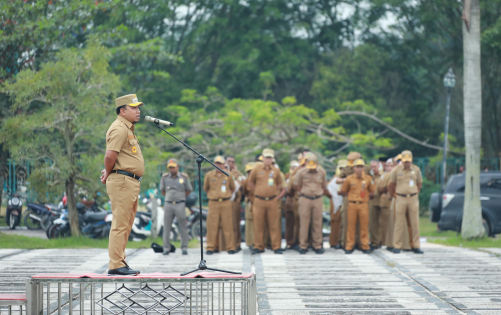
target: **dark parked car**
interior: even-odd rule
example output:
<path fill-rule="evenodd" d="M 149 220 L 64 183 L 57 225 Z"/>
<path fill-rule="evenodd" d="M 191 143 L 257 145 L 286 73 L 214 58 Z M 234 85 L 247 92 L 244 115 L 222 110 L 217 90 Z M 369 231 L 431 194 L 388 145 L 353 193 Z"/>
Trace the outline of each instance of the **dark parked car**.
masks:
<path fill-rule="evenodd" d="M 460 231 L 462 220 L 464 198 L 465 178 L 464 174 L 458 174 L 450 177 L 445 189 L 442 199 L 439 192 L 435 192 L 431 196 L 429 204 L 432 222 L 438 222 L 439 229 L 444 230 L 449 230 Z M 486 172 L 480 174 L 480 186 L 483 223 L 485 230 L 486 228 L 487 235 L 492 236 L 501 232 L 501 172 Z"/>

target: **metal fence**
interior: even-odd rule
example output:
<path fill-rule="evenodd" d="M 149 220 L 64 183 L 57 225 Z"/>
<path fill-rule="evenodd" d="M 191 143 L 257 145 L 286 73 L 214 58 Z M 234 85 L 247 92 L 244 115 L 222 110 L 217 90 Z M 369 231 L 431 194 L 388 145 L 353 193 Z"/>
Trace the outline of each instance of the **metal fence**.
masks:
<path fill-rule="evenodd" d="M 239 276 L 210 278 L 160 277 L 109 277 L 91 278 L 53 277 L 35 276 L 27 283 L 28 314 L 256 314 L 256 283 L 254 274 Z"/>

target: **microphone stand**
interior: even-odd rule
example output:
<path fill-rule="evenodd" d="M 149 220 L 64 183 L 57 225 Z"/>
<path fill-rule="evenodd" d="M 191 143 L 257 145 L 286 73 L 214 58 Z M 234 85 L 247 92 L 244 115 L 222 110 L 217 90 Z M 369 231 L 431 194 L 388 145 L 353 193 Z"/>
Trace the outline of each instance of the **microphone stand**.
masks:
<path fill-rule="evenodd" d="M 153 121 L 154 125 L 161 130 L 166 133 L 180 143 L 186 148 L 191 151 L 197 156 L 196 160 L 198 168 L 198 185 L 199 203 L 199 207 L 200 241 L 200 252 L 201 258 L 198 266 L 196 269 L 180 274 L 183 276 L 198 271 L 202 271 L 207 270 L 227 273 L 234 274 L 241 274 L 241 272 L 236 272 L 213 268 L 209 268 L 206 263 L 204 259 L 203 248 L 203 233 L 202 210 L 202 201 L 201 164 L 205 161 L 209 162 L 210 164 L 225 175 L 228 176 L 230 175 L 209 160 L 204 156 L 195 150 L 190 146 L 175 136 L 171 133 L 160 127 L 158 121 Z"/>

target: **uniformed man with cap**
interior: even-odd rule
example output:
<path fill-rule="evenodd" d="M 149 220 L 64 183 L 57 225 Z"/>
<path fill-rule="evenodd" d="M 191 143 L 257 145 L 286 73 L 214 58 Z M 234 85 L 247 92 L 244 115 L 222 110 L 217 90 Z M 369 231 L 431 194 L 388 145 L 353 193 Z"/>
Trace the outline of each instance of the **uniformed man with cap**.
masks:
<path fill-rule="evenodd" d="M 341 173 L 348 162 L 344 159 L 338 161 L 338 164 L 336 168 L 335 176 L 331 180 L 327 186 L 327 188 L 331 194 L 332 197 L 331 202 L 331 207 L 330 211 L 331 219 L 330 224 L 331 230 L 329 238 L 330 247 L 336 249 L 341 249 L 342 218 L 342 213 L 343 197 L 337 193 L 341 187 L 341 185 L 337 183 L 337 179 L 340 177 Z"/>
<path fill-rule="evenodd" d="M 382 244 L 389 248 L 393 248 L 393 222 L 394 218 L 391 209 L 391 203 L 392 197 L 388 191 L 388 187 L 390 175 L 393 168 L 393 161 L 390 157 L 384 164 L 384 171 L 381 176 L 379 181 L 377 183 L 377 191 L 379 195 L 379 204 L 381 213 L 380 220 L 380 237 Z"/>
<path fill-rule="evenodd" d="M 229 171 L 235 182 L 236 188 L 232 196 L 233 222 L 234 233 L 235 245 L 236 250 L 239 251 L 241 250 L 241 241 L 242 241 L 240 229 L 241 209 L 241 201 L 242 197 L 241 188 L 244 177 L 236 167 L 235 158 L 232 156 L 228 156 L 226 159 L 227 166 Z"/>
<path fill-rule="evenodd" d="M 245 241 L 247 246 L 251 249 L 253 249 L 254 239 L 254 231 L 252 211 L 252 203 L 253 197 L 251 192 L 248 186 L 248 177 L 256 164 L 255 162 L 250 162 L 245 165 L 245 171 L 247 175 L 242 184 L 242 192 L 244 196 L 245 212 Z"/>
<path fill-rule="evenodd" d="M 293 178 L 296 170 L 299 166 L 299 162 L 294 160 L 290 162 L 289 171 L 286 176 L 286 184 L 287 188 L 286 192 L 285 211 L 285 237 L 287 248 L 293 248 L 297 243 L 297 236 L 294 231 L 298 228 L 295 226 L 296 220 L 295 205 L 293 183 Z M 296 221 L 299 222 L 299 220 Z"/>
<path fill-rule="evenodd" d="M 375 249 L 380 248 L 382 244 L 381 233 L 381 225 L 380 221 L 381 217 L 380 196 L 376 188 L 376 190 L 374 196 L 369 202 L 369 228 L 370 236 L 371 248 Z M 370 174 L 372 178 L 372 184 L 377 187 L 381 177 L 380 171 L 381 163 L 375 159 L 370 162 Z"/>
<path fill-rule="evenodd" d="M 282 177 L 279 170 L 272 165 L 274 154 L 273 150 L 267 148 L 263 150 L 263 162 L 256 165 L 250 174 L 248 182 L 249 186 L 249 190 L 253 193 L 254 200 L 253 201 L 254 239 L 254 248 L 253 253 L 255 254 L 264 252 L 264 229 L 265 223 L 267 223 L 271 240 L 272 250 L 277 254 L 282 254 L 281 243 L 281 234 L 280 223 L 277 218 L 280 214 L 279 209 L 281 199 L 285 193 Z"/>
<path fill-rule="evenodd" d="M 209 200 L 208 208 L 207 227 L 207 247 L 206 251 L 207 255 L 213 254 L 217 246 L 218 240 L 218 233 L 221 226 L 227 250 L 229 254 L 236 254 L 233 226 L 233 211 L 231 197 L 236 187 L 232 176 L 227 176 L 215 169 L 206 174 L 204 181 L 204 189 Z M 224 169 L 225 159 L 221 156 L 216 156 L 214 162 L 219 168 Z"/>
<path fill-rule="evenodd" d="M 310 233 L 310 223 L 311 225 L 311 235 L 312 247 L 317 254 L 321 254 L 325 251 L 322 247 L 322 219 L 323 207 L 322 196 L 325 195 L 331 197 L 330 193 L 326 190 L 326 172 L 318 163 L 316 155 L 310 152 L 305 154 L 306 161 L 306 167 L 298 172 L 293 180 L 299 194 L 299 202 L 298 206 L 299 214 L 299 254 L 306 254 L 308 247 L 308 241 Z"/>
<path fill-rule="evenodd" d="M 170 159 L 167 164 L 168 172 L 161 177 L 160 184 L 160 190 L 165 198 L 164 209 L 163 243 L 163 254 L 167 256 L 170 252 L 170 234 L 174 217 L 177 218 L 181 236 L 181 247 L 183 255 L 187 255 L 188 240 L 188 233 L 186 223 L 185 199 L 193 189 L 187 176 L 179 172 L 178 162 L 174 159 Z"/>
<path fill-rule="evenodd" d="M 348 202 L 347 217 L 347 229 L 345 247 L 345 253 L 350 254 L 353 252 L 355 244 L 355 238 L 357 221 L 360 223 L 360 244 L 362 252 L 366 253 L 370 253 L 369 238 L 369 209 L 368 202 L 370 197 L 372 197 L 375 191 L 375 187 L 372 183 L 371 177 L 364 172 L 365 162 L 361 159 L 357 159 L 354 163 L 354 173 L 347 177 L 338 193 L 344 196 Z"/>
<path fill-rule="evenodd" d="M 411 151 L 406 150 L 401 153 L 402 164 L 396 167 L 391 174 L 389 187 L 390 191 L 395 197 L 395 213 L 393 253 L 399 253 L 403 246 L 403 241 L 405 228 L 403 227 L 407 224 L 409 228 L 411 250 L 418 255 L 424 252 L 420 249 L 419 228 L 419 193 L 422 186 L 422 177 L 420 169 L 412 163 L 413 156 Z"/>
<path fill-rule="evenodd" d="M 111 229 L 109 235 L 109 274 L 120 275 L 137 275 L 140 271 L 131 269 L 127 264 L 125 250 L 137 209 L 138 197 L 140 190 L 140 182 L 144 173 L 144 161 L 137 137 L 134 132 L 135 125 L 140 119 L 140 106 L 144 104 L 139 101 L 135 93 L 119 97 L 115 101 L 117 118 L 111 125 L 106 134 L 106 151 L 104 159 L 104 170 L 102 170 L 101 182 L 106 185 L 106 189 L 110 199 L 113 217 Z"/>

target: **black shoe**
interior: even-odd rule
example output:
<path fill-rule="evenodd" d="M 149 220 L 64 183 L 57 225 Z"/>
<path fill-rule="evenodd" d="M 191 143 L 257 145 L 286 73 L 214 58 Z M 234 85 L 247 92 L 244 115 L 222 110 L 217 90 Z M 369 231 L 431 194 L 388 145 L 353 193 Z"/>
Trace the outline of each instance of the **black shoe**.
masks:
<path fill-rule="evenodd" d="M 278 249 L 273 251 L 275 252 L 273 253 L 278 254 L 283 254 L 283 250 L 282 249 Z"/>
<path fill-rule="evenodd" d="M 361 251 L 365 254 L 369 254 L 373 251 L 369 249 L 370 250 L 363 250 Z"/>
<path fill-rule="evenodd" d="M 207 250 L 206 253 L 206 255 L 213 255 L 214 253 L 215 252 L 211 250 Z"/>
<path fill-rule="evenodd" d="M 126 266 L 118 268 L 108 270 L 108 275 L 128 275 L 128 276 L 132 275 L 134 276 L 140 273 L 140 271 L 131 269 L 130 267 Z"/>
<path fill-rule="evenodd" d="M 341 245 L 339 244 L 335 244 L 337 245 L 332 245 L 331 248 L 336 249 L 341 249 Z"/>
<path fill-rule="evenodd" d="M 395 254 L 398 254 L 402 251 L 400 249 L 394 248 L 390 251 Z"/>
<path fill-rule="evenodd" d="M 387 250 L 391 252 L 393 251 L 393 247 L 386 247 Z"/>
<path fill-rule="evenodd" d="M 314 249 L 315 253 L 318 254 L 322 254 L 326 251 L 322 248 L 318 248 L 320 249 Z"/>
<path fill-rule="evenodd" d="M 239 248 L 236 249 L 236 253 L 240 252 L 241 250 L 240 246 Z"/>
<path fill-rule="evenodd" d="M 165 255 L 169 255 L 170 253 L 170 251 L 168 251 L 164 250 L 162 254 Z"/>
<path fill-rule="evenodd" d="M 307 253 L 307 249 L 305 249 L 299 248 L 298 250 L 299 254 L 306 254 Z"/>
<path fill-rule="evenodd" d="M 298 250 L 299 248 L 300 247 L 296 244 L 294 245 L 287 246 L 287 250 Z"/>
<path fill-rule="evenodd" d="M 345 254 L 352 254 L 354 250 L 353 249 L 349 250 L 345 250 L 347 249 L 344 250 Z"/>
<path fill-rule="evenodd" d="M 187 249 L 182 249 L 182 255 L 188 255 L 188 253 Z"/>
<path fill-rule="evenodd" d="M 424 254 L 424 252 L 419 248 L 415 248 L 411 250 L 416 254 Z"/>
<path fill-rule="evenodd" d="M 235 254 L 238 252 L 235 250 L 230 250 L 229 249 L 228 254 Z"/>
<path fill-rule="evenodd" d="M 253 255 L 258 254 L 264 253 L 264 250 L 260 250 L 255 248 L 252 250 L 252 253 Z"/>

